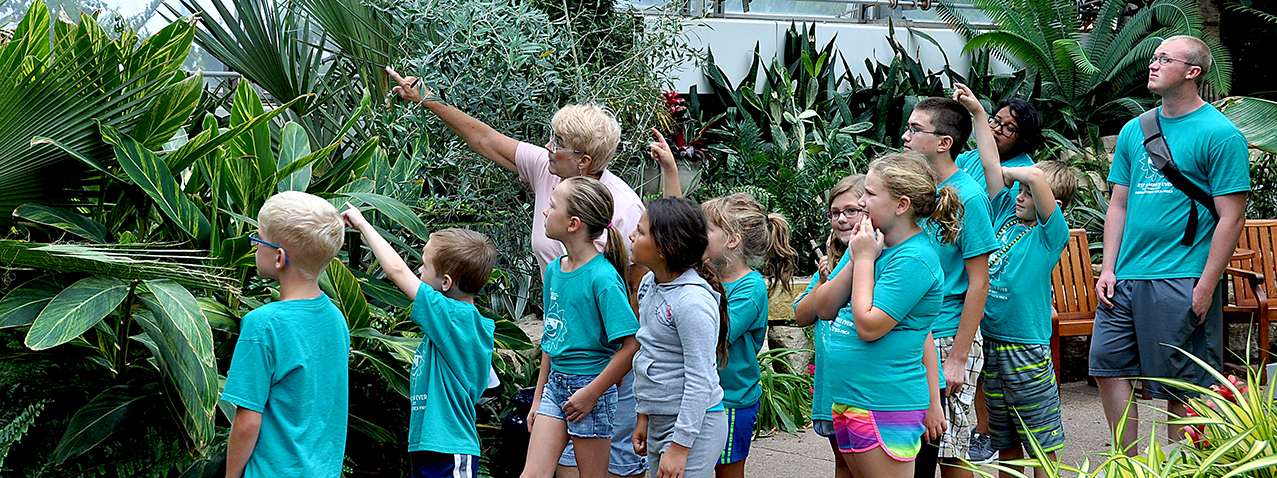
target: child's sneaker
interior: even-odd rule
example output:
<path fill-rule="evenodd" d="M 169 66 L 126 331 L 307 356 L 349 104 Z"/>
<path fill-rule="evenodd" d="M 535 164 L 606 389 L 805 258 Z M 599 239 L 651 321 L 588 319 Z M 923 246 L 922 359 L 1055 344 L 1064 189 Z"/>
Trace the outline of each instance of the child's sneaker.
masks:
<path fill-rule="evenodd" d="M 993 462 L 997 454 L 993 449 L 989 435 L 972 431 L 968 456 L 969 461 L 979 464 L 984 464 Z"/>

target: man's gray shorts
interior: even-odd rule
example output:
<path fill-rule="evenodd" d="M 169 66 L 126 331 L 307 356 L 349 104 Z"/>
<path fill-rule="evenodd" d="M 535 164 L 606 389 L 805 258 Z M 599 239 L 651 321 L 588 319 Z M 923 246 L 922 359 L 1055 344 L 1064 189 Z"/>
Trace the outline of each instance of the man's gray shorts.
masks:
<path fill-rule="evenodd" d="M 1148 280 L 1120 280 L 1116 282 L 1111 309 L 1101 303 L 1098 307 L 1093 329 L 1089 360 L 1090 374 L 1096 377 L 1159 377 L 1180 379 L 1205 387 L 1216 383 L 1212 375 L 1184 354 L 1163 344 L 1175 345 L 1203 360 L 1217 370 L 1222 369 L 1222 326 L 1223 280 L 1216 289 L 1204 323 L 1197 325 L 1199 319 L 1192 311 L 1192 291 L 1197 278 Z M 1150 381 L 1143 381 L 1148 396 L 1160 399 L 1184 400 L 1186 391 Z"/>

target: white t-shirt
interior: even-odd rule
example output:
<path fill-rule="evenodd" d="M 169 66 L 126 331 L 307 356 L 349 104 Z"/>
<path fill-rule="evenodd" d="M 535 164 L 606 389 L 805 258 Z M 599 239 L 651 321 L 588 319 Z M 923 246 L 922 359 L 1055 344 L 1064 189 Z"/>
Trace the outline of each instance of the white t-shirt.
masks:
<path fill-rule="evenodd" d="M 548 238 L 545 231 L 545 217 L 543 212 L 548 206 L 553 190 L 563 179 L 549 172 L 549 154 L 546 149 L 528 143 L 520 142 L 517 147 L 514 160 L 520 178 L 530 184 L 535 195 L 532 230 L 532 247 L 542 274 L 549 263 L 567 252 L 559 241 Z M 645 209 L 639 196 L 620 178 L 606 169 L 602 174 L 600 180 L 612 193 L 614 203 L 613 224 L 619 231 L 625 243 L 627 251 L 631 250 L 629 235 L 634 231 Z M 607 234 L 603 234 L 594 242 L 601 252 L 605 246 Z"/>

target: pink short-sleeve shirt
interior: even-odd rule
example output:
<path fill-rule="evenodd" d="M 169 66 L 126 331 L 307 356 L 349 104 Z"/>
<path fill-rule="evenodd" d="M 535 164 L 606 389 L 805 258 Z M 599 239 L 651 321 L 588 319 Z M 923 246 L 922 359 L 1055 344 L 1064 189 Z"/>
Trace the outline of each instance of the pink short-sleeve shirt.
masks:
<path fill-rule="evenodd" d="M 543 274 L 547 264 L 566 253 L 561 242 L 546 237 L 544 211 L 548 206 L 553 190 L 563 179 L 549 172 L 549 154 L 546 149 L 521 141 L 517 147 L 514 160 L 520 178 L 530 184 L 534 193 L 534 207 L 531 244 L 539 266 Z M 635 229 L 645 209 L 639 196 L 619 177 L 605 169 L 600 180 L 612 193 L 614 204 L 613 224 L 621 234 L 627 250 L 631 249 L 629 236 Z M 601 252 L 606 244 L 606 234 L 594 241 Z"/>

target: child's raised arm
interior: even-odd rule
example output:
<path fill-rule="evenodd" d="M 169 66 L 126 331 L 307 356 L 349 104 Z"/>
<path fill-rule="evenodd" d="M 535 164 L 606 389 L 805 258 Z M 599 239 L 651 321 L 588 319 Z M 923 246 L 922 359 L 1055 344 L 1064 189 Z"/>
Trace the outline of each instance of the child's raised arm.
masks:
<path fill-rule="evenodd" d="M 1001 165 L 1000 156 L 992 130 L 988 122 L 988 115 L 974 94 L 966 85 L 955 83 L 955 91 L 953 99 L 959 101 L 973 116 L 973 134 L 977 144 L 977 149 L 985 174 L 989 197 L 993 198 L 1005 187 L 1001 172 Z"/>
<path fill-rule="evenodd" d="M 665 197 L 682 197 L 681 185 L 676 162 L 671 149 L 663 136 L 655 127 L 651 129 L 656 139 L 649 147 L 652 158 L 658 161 L 661 170 L 663 195 Z"/>
<path fill-rule="evenodd" d="M 359 230 L 386 274 L 411 300 L 415 300 L 417 291 L 421 284 L 420 280 L 392 247 L 363 216 L 359 210 L 346 202 L 347 209 L 340 214 L 347 226 Z"/>
<path fill-rule="evenodd" d="M 1056 207 L 1056 200 L 1043 171 L 1035 167 L 1018 167 L 1016 168 L 1000 168 L 1001 174 L 1005 176 L 1006 181 L 1019 181 L 1023 186 L 1027 186 L 1033 199 L 1039 221 L 1045 221 L 1053 214 Z"/>

